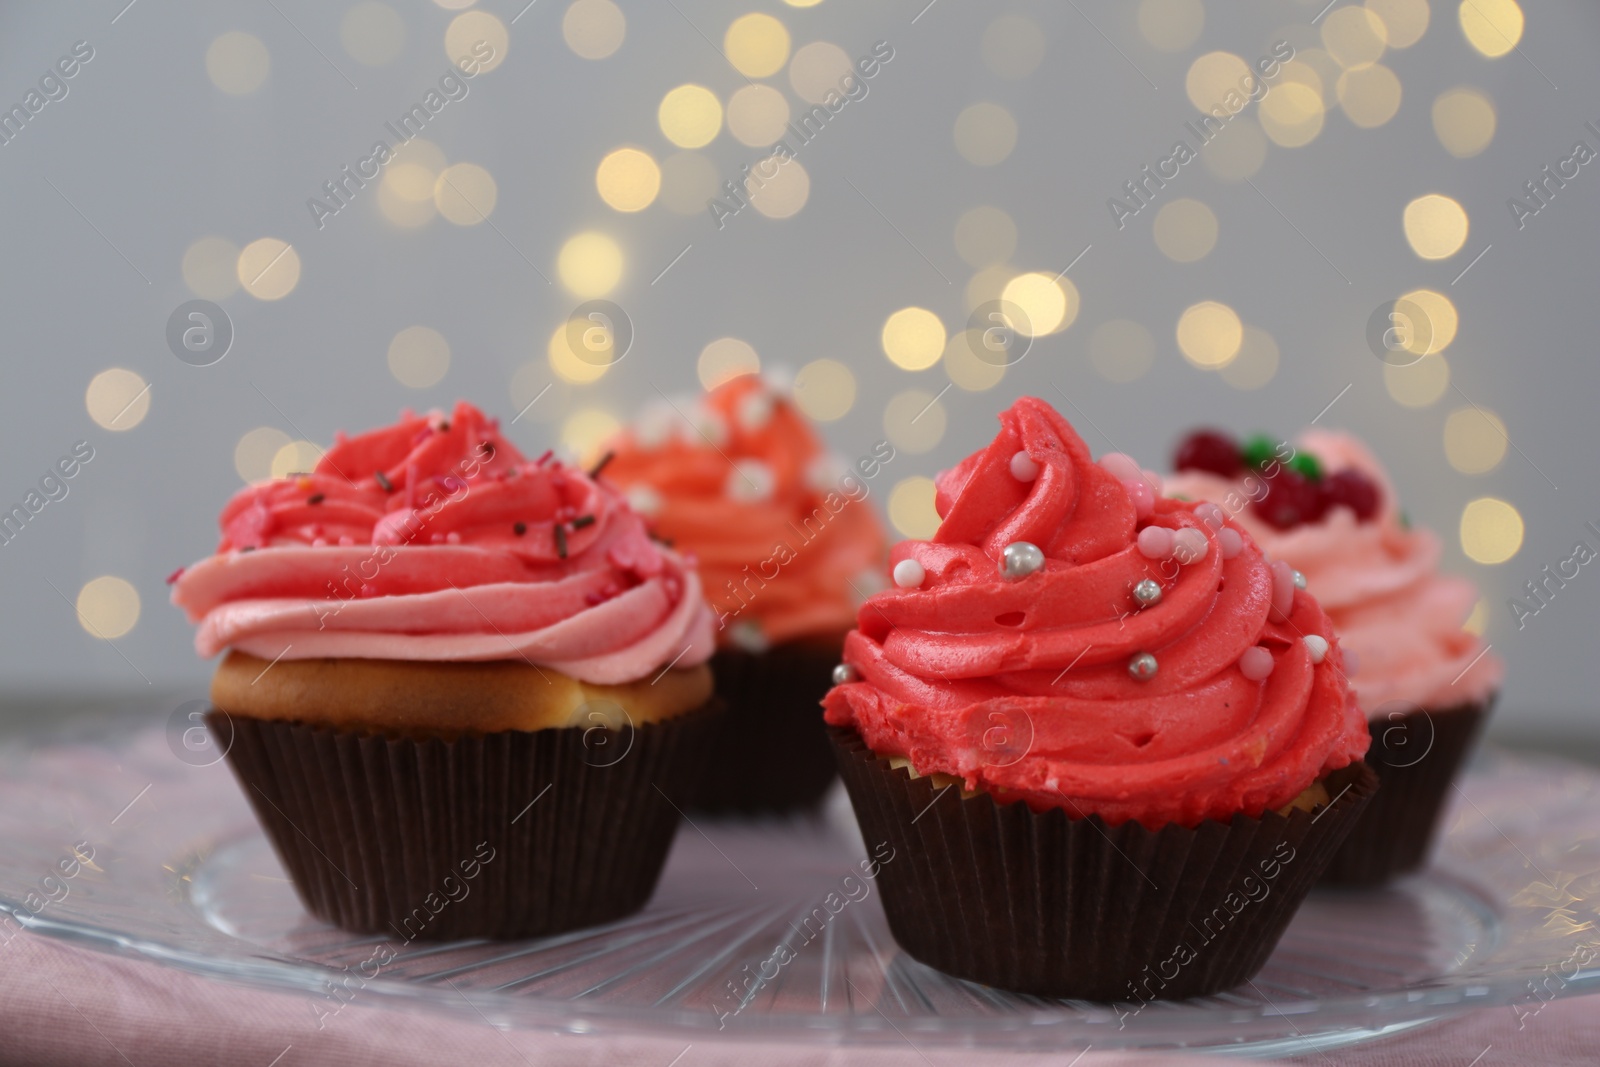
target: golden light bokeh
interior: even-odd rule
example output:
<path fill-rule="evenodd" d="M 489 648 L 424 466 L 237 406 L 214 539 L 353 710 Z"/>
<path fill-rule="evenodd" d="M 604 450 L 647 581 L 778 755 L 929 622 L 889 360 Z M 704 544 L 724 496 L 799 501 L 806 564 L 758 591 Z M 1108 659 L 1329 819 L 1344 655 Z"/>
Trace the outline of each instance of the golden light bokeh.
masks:
<path fill-rule="evenodd" d="M 1378 61 L 1385 52 L 1387 45 L 1387 27 L 1379 15 L 1365 7 L 1350 4 L 1335 8 L 1321 23 L 1320 36 L 1324 47 L 1342 67 L 1351 68 Z"/>
<path fill-rule="evenodd" d="M 729 99 L 726 111 L 726 120 L 730 134 L 741 143 L 753 147 L 770 147 L 782 139 L 791 114 L 788 99 L 781 91 L 767 84 L 751 84 L 736 90 Z"/>
<path fill-rule="evenodd" d="M 1443 431 L 1443 444 L 1447 460 L 1454 469 L 1461 473 L 1479 474 L 1494 470 L 1504 459 L 1509 443 L 1504 422 L 1494 412 L 1475 406 L 1457 408 L 1447 417 Z"/>
<path fill-rule="evenodd" d="M 223 299 L 237 291 L 239 287 L 235 266 L 239 252 L 239 247 L 227 239 L 217 236 L 199 238 L 187 248 L 181 261 L 181 272 L 186 285 L 195 296 L 214 301 Z"/>
<path fill-rule="evenodd" d="M 557 378 L 568 383 L 581 385 L 596 381 L 603 377 L 613 363 L 582 358 L 571 348 L 572 332 L 569 322 L 564 321 L 551 335 L 546 349 L 548 365 Z"/>
<path fill-rule="evenodd" d="M 254 35 L 241 31 L 229 31 L 214 39 L 206 51 L 205 62 L 208 77 L 217 88 L 230 95 L 246 95 L 259 89 L 269 76 L 271 64 L 269 53 L 264 43 Z"/>
<path fill-rule="evenodd" d="M 1389 48 L 1402 49 L 1410 47 L 1422 37 L 1430 22 L 1430 9 L 1428 0 L 1365 0 L 1365 7 L 1380 18 L 1385 28 L 1385 40 Z"/>
<path fill-rule="evenodd" d="M 1271 90 L 1261 101 L 1258 107 L 1258 117 L 1263 131 L 1270 140 L 1283 147 L 1302 147 L 1315 139 L 1323 129 L 1326 109 L 1323 97 L 1313 88 L 1304 82 L 1283 82 Z"/>
<path fill-rule="evenodd" d="M 892 363 L 904 370 L 917 371 L 933 366 L 943 353 L 947 337 L 945 327 L 937 315 L 926 309 L 912 306 L 895 311 L 887 318 L 881 332 L 881 347 Z"/>
<path fill-rule="evenodd" d="M 445 154 L 433 143 L 420 138 L 415 138 L 398 148 L 392 161 L 385 167 L 379 188 L 378 203 L 380 212 L 389 223 L 406 228 L 420 227 L 436 217 L 435 191 L 439 175 L 447 166 Z"/>
<path fill-rule="evenodd" d="M 1372 63 L 1343 71 L 1336 84 L 1336 93 L 1341 107 L 1352 123 L 1361 128 L 1374 128 L 1384 125 L 1398 112 L 1403 96 L 1400 79 L 1390 68 L 1381 63 Z"/>
<path fill-rule="evenodd" d="M 1213 51 L 1199 56 L 1190 65 L 1185 76 L 1185 88 L 1188 98 L 1195 108 L 1209 115 L 1215 107 L 1225 111 L 1238 110 L 1225 104 L 1231 94 L 1245 100 L 1248 91 L 1240 86 L 1249 86 L 1256 76 L 1247 63 L 1237 55 L 1222 51 Z"/>
<path fill-rule="evenodd" d="M 742 339 L 731 337 L 724 337 L 712 341 L 703 348 L 697 360 L 697 375 L 705 390 L 711 390 L 738 376 L 759 373 L 761 368 L 760 358 L 754 347 Z"/>
<path fill-rule="evenodd" d="M 809 8 L 818 5 L 823 0 L 784 0 L 785 3 L 792 7 L 799 8 Z"/>
<path fill-rule="evenodd" d="M 971 311 L 988 302 L 999 299 L 1004 288 L 1018 273 L 1016 269 L 1004 263 L 999 263 L 975 272 L 964 288 L 964 295 L 966 310 Z"/>
<path fill-rule="evenodd" d="M 368 66 L 380 66 L 392 62 L 402 54 L 407 36 L 406 22 L 392 6 L 372 0 L 365 0 L 350 8 L 342 18 L 340 26 L 340 40 L 345 52 L 358 62 Z"/>
<path fill-rule="evenodd" d="M 1470 227 L 1467 212 L 1457 200 L 1441 194 L 1427 194 L 1410 201 L 1403 210 L 1403 226 L 1406 239 L 1415 253 L 1423 259 L 1436 260 L 1448 258 L 1460 250 L 1468 237 Z"/>
<path fill-rule="evenodd" d="M 1272 380 L 1280 365 L 1280 352 L 1276 341 L 1267 331 L 1251 326 L 1246 326 L 1237 356 L 1219 369 L 1219 374 L 1228 385 L 1246 391 L 1261 388 Z"/>
<path fill-rule="evenodd" d="M 1153 47 L 1160 51 L 1172 53 L 1183 51 L 1195 43 L 1204 27 L 1205 15 L 1201 0 L 1141 0 L 1137 12 L 1137 21 L 1140 34 Z"/>
<path fill-rule="evenodd" d="M 1414 363 L 1403 366 L 1385 362 L 1383 366 L 1383 375 L 1386 389 L 1393 400 L 1406 407 L 1419 408 L 1430 406 L 1438 400 L 1449 386 L 1450 376 L 1449 364 L 1441 354 L 1431 354 L 1422 357 Z"/>
<path fill-rule="evenodd" d="M 1152 234 L 1158 248 L 1167 258 L 1180 263 L 1196 262 L 1210 253 L 1215 246 L 1218 234 L 1218 223 L 1215 215 L 1206 204 L 1191 198 L 1179 198 L 1167 202 L 1158 210 L 1152 228 Z"/>
<path fill-rule="evenodd" d="M 1495 134 L 1497 122 L 1496 109 L 1488 96 L 1472 87 L 1459 87 L 1440 94 L 1434 101 L 1431 113 L 1433 128 L 1440 143 L 1448 153 L 1458 158 L 1468 158 L 1478 155 L 1488 147 Z"/>
<path fill-rule="evenodd" d="M 441 170 L 434 189 L 435 206 L 442 216 L 456 225 L 469 226 L 483 222 L 492 214 L 497 203 L 497 186 L 491 174 L 483 167 L 470 163 L 458 163 Z"/>
<path fill-rule="evenodd" d="M 274 427 L 262 426 L 243 433 L 236 444 L 233 455 L 236 472 L 247 483 L 255 483 L 272 477 L 272 463 L 278 452 L 292 441 L 289 435 Z"/>
<path fill-rule="evenodd" d="M 570 292 L 582 298 L 594 298 L 604 296 L 612 291 L 620 281 L 624 267 L 624 256 L 621 248 L 610 236 L 593 231 L 586 231 L 569 238 L 563 245 L 558 255 L 557 268 L 560 279 Z"/>
<path fill-rule="evenodd" d="M 280 447 L 273 457 L 270 466 L 270 475 L 274 478 L 283 478 L 296 474 L 310 473 L 322 457 L 324 450 L 312 442 L 301 440 L 292 440 Z"/>
<path fill-rule="evenodd" d="M 947 412 L 935 393 L 920 389 L 908 389 L 896 394 L 886 405 L 883 417 L 883 426 L 886 437 L 897 449 L 913 455 L 923 454 L 933 449 L 943 437 L 947 424 Z"/>
<path fill-rule="evenodd" d="M 793 390 L 796 404 L 808 418 L 818 421 L 835 421 L 849 412 L 854 405 L 857 389 L 855 378 L 848 366 L 836 360 L 824 358 L 809 362 L 796 373 Z"/>
<path fill-rule="evenodd" d="M 292 292 L 300 280 L 301 266 L 299 255 L 288 243 L 276 238 L 264 237 L 251 242 L 240 251 L 236 266 L 236 276 L 244 290 L 253 297 L 267 301 L 279 300 Z"/>
<path fill-rule="evenodd" d="M 710 143 L 720 131 L 722 123 L 722 106 L 715 94 L 703 86 L 691 83 L 678 86 L 665 94 L 658 108 L 658 124 L 663 134 L 675 145 L 682 148 L 698 148 Z"/>
<path fill-rule="evenodd" d="M 1017 122 L 1011 112 L 1001 105 L 990 102 L 979 102 L 966 108 L 957 116 L 953 134 L 955 146 L 963 158 L 976 166 L 991 166 L 999 164 L 1009 157 L 1017 142 L 1018 130 Z"/>
<path fill-rule="evenodd" d="M 999 208 L 988 205 L 979 205 L 964 212 L 957 221 L 954 233 L 955 246 L 963 261 L 974 269 L 1005 262 L 1015 253 L 1018 235 L 1016 224 L 1008 213 Z"/>
<path fill-rule="evenodd" d="M 563 423 L 559 435 L 560 444 L 582 464 L 587 465 L 597 458 L 600 447 L 612 438 L 622 429 L 622 425 L 614 415 L 600 408 L 580 408 L 572 413 Z"/>
<path fill-rule="evenodd" d="M 1460 522 L 1460 539 L 1463 552 L 1475 562 L 1488 565 L 1503 563 L 1513 557 L 1520 550 L 1524 535 L 1524 523 L 1518 510 L 1508 502 L 1494 497 L 1481 497 L 1469 502 L 1463 510 Z"/>
<path fill-rule="evenodd" d="M 116 431 L 128 431 L 139 425 L 148 413 L 150 405 L 150 386 L 140 374 L 124 368 L 113 367 L 96 374 L 90 381 L 85 392 L 85 404 L 88 413 L 95 423 L 105 429 Z"/>
<path fill-rule="evenodd" d="M 1215 369 L 1225 366 L 1237 356 L 1243 340 L 1243 326 L 1236 312 L 1228 305 L 1215 301 L 1203 301 L 1190 306 L 1181 314 L 1175 332 L 1178 346 L 1184 357 L 1197 367 Z"/>
<path fill-rule="evenodd" d="M 1455 306 L 1444 294 L 1428 289 L 1416 289 L 1403 294 L 1401 298 L 1416 305 L 1426 317 L 1428 329 L 1424 331 L 1407 330 L 1403 346 L 1406 351 L 1419 356 L 1441 352 L 1450 345 L 1458 332 L 1459 318 Z"/>
<path fill-rule="evenodd" d="M 1223 130 L 1207 145 L 1200 161 L 1212 176 L 1224 182 L 1240 182 L 1258 173 L 1265 161 L 1268 150 L 1268 142 L 1258 122 L 1252 116 L 1240 115 L 1233 118 Z"/>
<path fill-rule="evenodd" d="M 978 352 L 982 351 L 982 330 L 968 329 L 951 334 L 940 362 L 950 380 L 958 387 L 969 392 L 982 392 L 997 386 L 1005 376 L 1004 364 L 978 358 Z"/>
<path fill-rule="evenodd" d="M 1105 380 L 1115 383 L 1127 383 L 1142 377 L 1152 366 L 1156 347 L 1153 335 L 1141 324 L 1133 320 L 1113 319 L 1098 324 L 1090 335 L 1088 346 L 1089 359 L 1096 372 Z"/>
<path fill-rule="evenodd" d="M 798 160 L 788 159 L 775 155 L 754 165 L 746 182 L 747 195 L 751 206 L 759 213 L 769 218 L 782 219 L 791 217 L 801 210 L 809 199 L 810 185 L 809 174 Z"/>
<path fill-rule="evenodd" d="M 1489 617 L 1489 602 L 1485 599 L 1479 598 L 1462 627 L 1463 631 L 1481 637 L 1487 628 Z"/>
<path fill-rule="evenodd" d="M 722 179 L 713 162 L 704 155 L 696 152 L 682 151 L 667 157 L 661 164 L 662 182 L 660 196 L 661 205 L 674 214 L 685 216 L 708 212 L 708 201 L 722 194 L 719 183 Z"/>
<path fill-rule="evenodd" d="M 1075 321 L 1079 308 L 1079 296 L 1075 285 L 1065 277 L 1056 277 L 1040 272 L 1027 272 L 1012 278 L 1002 289 L 1000 299 L 1020 309 L 1027 321 L 1013 324 L 1019 333 L 1035 337 L 1047 335 L 1065 329 Z"/>
<path fill-rule="evenodd" d="M 412 200 L 398 194 L 394 185 L 386 180 L 378 187 L 377 203 L 380 213 L 388 223 L 402 228 L 411 229 L 423 226 L 437 217 L 438 212 L 431 194 L 422 200 Z M 436 178 L 430 174 L 430 191 Z"/>
<path fill-rule="evenodd" d="M 503 63 L 509 47 L 509 32 L 507 26 L 497 17 L 484 10 L 462 12 L 449 23 L 444 38 L 444 47 L 448 60 L 453 64 L 482 73 L 492 71 Z"/>
<path fill-rule="evenodd" d="M 626 31 L 626 18 L 621 8 L 611 0 L 575 0 L 564 13 L 562 24 L 563 37 L 567 45 L 576 55 L 589 60 L 600 60 L 612 55 L 622 46 Z"/>
<path fill-rule="evenodd" d="M 843 48 L 828 41 L 814 41 L 796 50 L 789 64 L 789 80 L 792 88 L 801 99 L 811 104 L 821 104 L 831 93 L 840 98 L 844 97 L 844 88 L 854 73 L 853 61 Z"/>
<path fill-rule="evenodd" d="M 438 383 L 448 370 L 451 359 L 451 350 L 445 336 L 428 326 L 414 325 L 398 331 L 391 340 L 387 350 L 387 362 L 390 372 L 399 383 L 412 389 L 427 389 Z"/>
<path fill-rule="evenodd" d="M 622 212 L 638 212 L 649 206 L 659 194 L 662 182 L 661 169 L 648 153 L 637 148 L 623 147 L 610 152 L 601 160 L 596 172 L 596 187 L 601 198 L 609 207 Z"/>
<path fill-rule="evenodd" d="M 787 60 L 790 48 L 790 36 L 783 23 L 773 16 L 762 13 L 751 13 L 736 19 L 729 27 L 724 37 L 723 52 L 738 72 L 750 78 L 766 78 L 779 71 Z"/>
<path fill-rule="evenodd" d="M 1033 73 L 1042 61 L 1045 50 L 1045 33 L 1038 24 L 1028 17 L 1018 14 L 1007 14 L 995 19 L 986 29 L 980 42 L 980 54 L 985 64 L 996 76 L 1009 80 L 1020 80 Z"/>
<path fill-rule="evenodd" d="M 1471 46 L 1486 57 L 1496 58 L 1511 52 L 1520 41 L 1525 25 L 1524 13 L 1516 0 L 1462 0 L 1458 10 L 1459 21 L 1463 33 Z"/>
<path fill-rule="evenodd" d="M 932 479 L 922 476 L 913 476 L 898 481 L 890 491 L 887 508 L 891 523 L 903 537 L 924 540 L 932 538 L 937 531 L 941 521 L 935 508 L 936 486 Z"/>
<path fill-rule="evenodd" d="M 114 640 L 123 636 L 134 628 L 140 616 L 140 598 L 134 586 L 123 578 L 107 575 L 93 579 L 82 586 L 76 600 L 77 618 L 83 629 L 92 636 L 106 640 Z"/>

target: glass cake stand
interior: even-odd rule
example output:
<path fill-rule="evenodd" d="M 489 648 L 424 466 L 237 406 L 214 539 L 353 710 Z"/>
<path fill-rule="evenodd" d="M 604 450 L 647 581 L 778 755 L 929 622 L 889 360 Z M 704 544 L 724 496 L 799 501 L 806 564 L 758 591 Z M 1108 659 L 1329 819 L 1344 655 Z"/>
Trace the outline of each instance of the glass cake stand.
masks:
<path fill-rule="evenodd" d="M 889 934 L 875 888 L 851 901 L 840 888 L 866 853 L 840 790 L 817 816 L 784 820 L 695 821 L 682 827 L 656 894 L 644 911 L 626 920 L 566 935 L 522 942 L 419 943 L 346 934 L 306 915 L 227 769 L 176 714 L 168 726 L 0 750 L 0 909 L 40 934 L 225 980 L 321 998 L 358 986 L 365 1002 L 487 1018 L 498 1026 L 583 1033 L 679 1034 L 696 1041 L 718 1034 L 832 1044 L 909 1043 L 916 1048 L 1185 1048 L 1274 1056 L 1348 1046 L 1484 1005 L 1531 1013 L 1548 999 L 1600 988 L 1600 965 L 1592 964 L 1600 876 L 1600 774 L 1564 762 L 1487 752 L 1460 786 L 1434 868 L 1380 891 L 1318 890 L 1303 906 L 1265 969 L 1253 982 L 1225 994 L 1182 1002 L 1110 1005 L 1013 995 L 945 976 L 904 955 Z M 813 917 L 831 892 L 840 910 Z"/>

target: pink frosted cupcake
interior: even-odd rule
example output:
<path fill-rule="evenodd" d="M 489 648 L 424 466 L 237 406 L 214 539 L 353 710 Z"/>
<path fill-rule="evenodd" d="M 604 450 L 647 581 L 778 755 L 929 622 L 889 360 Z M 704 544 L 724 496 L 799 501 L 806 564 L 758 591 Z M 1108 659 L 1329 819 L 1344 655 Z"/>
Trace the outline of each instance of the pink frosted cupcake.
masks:
<path fill-rule="evenodd" d="M 1478 594 L 1467 580 L 1438 572 L 1441 544 L 1434 532 L 1409 525 L 1393 485 L 1372 454 L 1351 435 L 1311 429 L 1292 445 L 1259 435 L 1240 444 L 1215 430 L 1191 433 L 1179 446 L 1167 493 L 1216 503 L 1270 554 L 1295 568 L 1327 612 L 1345 650 L 1353 689 L 1370 722 L 1373 744 L 1367 760 L 1378 772 L 1383 786 L 1325 876 L 1325 880 L 1368 885 L 1420 867 L 1425 862 L 1443 804 L 1501 685 L 1503 666 L 1478 637 L 1462 628 Z"/>

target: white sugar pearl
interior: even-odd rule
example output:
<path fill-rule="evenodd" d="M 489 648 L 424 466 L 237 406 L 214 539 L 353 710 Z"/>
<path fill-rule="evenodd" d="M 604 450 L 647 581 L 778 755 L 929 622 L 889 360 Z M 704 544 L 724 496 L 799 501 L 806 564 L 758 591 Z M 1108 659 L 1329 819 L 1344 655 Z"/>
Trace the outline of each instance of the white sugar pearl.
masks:
<path fill-rule="evenodd" d="M 1239 555 L 1243 547 L 1243 540 L 1238 531 L 1230 527 L 1225 527 L 1218 532 L 1218 541 L 1224 559 L 1233 559 Z"/>
<path fill-rule="evenodd" d="M 1209 543 L 1203 532 L 1191 527 L 1178 530 L 1174 535 L 1174 556 L 1180 564 L 1190 565 L 1203 561 L 1208 552 Z"/>
<path fill-rule="evenodd" d="M 1253 681 L 1263 681 L 1273 672 L 1274 664 L 1271 654 L 1266 648 L 1255 646 L 1242 653 L 1238 663 L 1241 674 L 1247 679 Z"/>
<path fill-rule="evenodd" d="M 753 503 L 769 499 L 773 494 L 776 482 L 774 472 L 766 463 L 753 459 L 741 459 L 734 462 L 735 469 L 731 471 L 725 484 L 725 490 L 728 497 L 737 501 Z"/>
<path fill-rule="evenodd" d="M 1143 472 L 1141 467 L 1130 457 L 1124 454 L 1113 452 L 1102 456 L 1099 460 L 1099 465 L 1120 481 L 1127 482 L 1142 480 Z"/>
<path fill-rule="evenodd" d="M 736 416 L 742 429 L 752 432 L 762 429 L 771 421 L 775 408 L 775 401 L 772 395 L 763 389 L 751 393 L 743 398 L 738 404 Z"/>
<path fill-rule="evenodd" d="M 645 485 L 637 485 L 626 490 L 625 499 L 629 507 L 639 515 L 650 517 L 659 514 L 664 504 L 662 496 L 654 489 Z"/>
<path fill-rule="evenodd" d="M 1018 451 L 1010 459 L 1009 466 L 1011 474 L 1021 482 L 1030 482 L 1036 479 L 1041 471 L 1038 464 L 1026 451 Z"/>
<path fill-rule="evenodd" d="M 901 588 L 916 588 L 922 585 L 926 577 L 925 569 L 920 563 L 913 559 L 904 559 L 895 565 L 893 572 L 893 578 L 896 585 Z"/>
<path fill-rule="evenodd" d="M 818 493 L 825 493 L 837 489 L 844 476 L 849 473 L 849 467 L 839 456 L 824 453 L 807 464 L 805 475 L 807 486 Z"/>
<path fill-rule="evenodd" d="M 1303 641 L 1311 660 L 1315 664 L 1322 663 L 1327 653 L 1329 646 L 1327 640 L 1319 635 L 1313 635 L 1304 636 Z"/>

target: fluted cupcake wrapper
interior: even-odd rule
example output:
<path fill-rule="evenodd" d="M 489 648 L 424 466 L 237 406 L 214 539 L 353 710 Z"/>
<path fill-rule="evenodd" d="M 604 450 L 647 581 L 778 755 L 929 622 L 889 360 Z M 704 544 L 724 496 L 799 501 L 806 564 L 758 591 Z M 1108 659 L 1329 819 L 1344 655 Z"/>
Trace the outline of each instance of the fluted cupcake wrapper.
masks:
<path fill-rule="evenodd" d="M 1352 886 L 1373 886 L 1421 868 L 1427 861 L 1451 787 L 1460 773 L 1490 712 L 1494 697 L 1437 711 L 1418 709 L 1371 721 L 1372 745 L 1365 759 L 1378 775 L 1381 788 L 1323 874 L 1323 883 Z"/>
<path fill-rule="evenodd" d="M 680 820 L 679 809 L 699 784 L 710 734 L 722 710 L 714 704 L 672 719 L 611 732 L 599 727 L 500 732 L 451 740 L 393 737 L 230 715 L 233 740 L 227 758 L 308 912 L 350 931 L 395 935 L 407 941 L 544 935 L 614 920 L 640 909 L 651 895 Z M 226 737 L 220 711 L 210 712 L 209 724 Z"/>
<path fill-rule="evenodd" d="M 711 663 L 717 693 L 730 708 L 713 747 L 712 759 L 695 808 L 710 813 L 777 811 L 805 808 L 818 803 L 837 773 L 819 702 L 832 685 L 832 670 L 841 661 L 842 635 L 788 641 L 759 654 L 736 649 L 719 649 Z"/>
<path fill-rule="evenodd" d="M 875 755 L 852 728 L 831 729 L 841 773 L 869 848 L 886 841 L 895 852 L 878 877 L 889 925 L 898 943 L 914 958 L 954 976 L 1022 993 L 1106 1001 L 1171 999 L 1215 993 L 1245 982 L 1264 965 L 1299 905 L 1377 787 L 1377 777 L 1361 763 L 1328 776 L 1331 804 L 1316 811 L 1206 821 L 1193 829 L 1172 824 L 1154 832 L 1133 821 L 1112 828 L 1097 817 L 1072 818 L 1061 808 L 1035 814 L 1025 803 L 998 804 L 986 793 L 964 799 L 957 787 L 942 789 Z"/>

